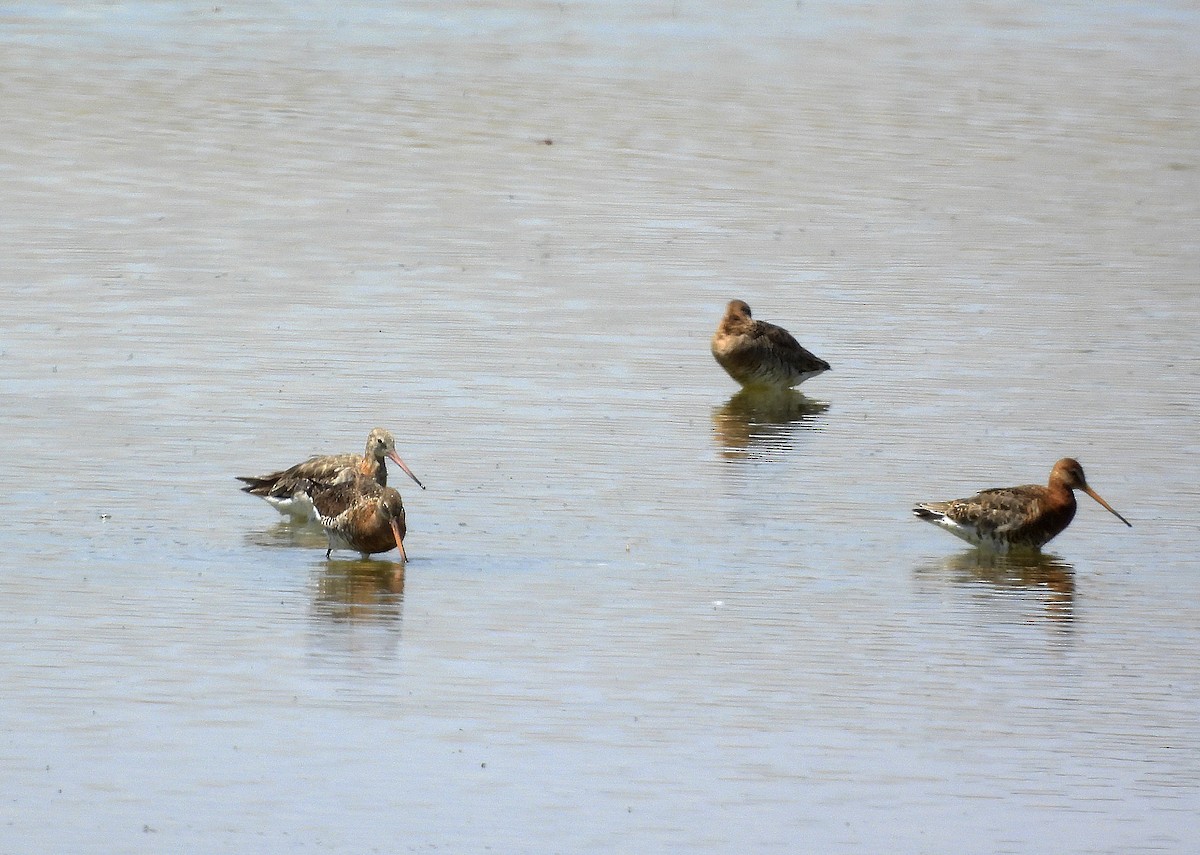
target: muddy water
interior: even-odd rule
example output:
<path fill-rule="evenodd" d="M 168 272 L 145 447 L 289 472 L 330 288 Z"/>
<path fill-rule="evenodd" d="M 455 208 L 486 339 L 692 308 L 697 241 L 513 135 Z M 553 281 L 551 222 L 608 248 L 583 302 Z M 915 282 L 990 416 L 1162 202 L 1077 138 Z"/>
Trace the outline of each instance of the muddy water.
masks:
<path fill-rule="evenodd" d="M 1198 483 L 1200 16 L 1187 4 L 1105 4 L 1056 12 L 1031 3 L 857 4 L 591 3 L 343 8 L 312 4 L 28 4 L 0 12 L 0 258 L 0 438 L 6 455 L 0 578 L 1 851 L 1176 852 L 1200 847 Z M 390 426 L 427 492 L 404 481 L 410 564 L 325 558 L 322 533 L 285 524 L 232 481 L 325 451 L 358 450 L 371 426 Z M 1129 530 L 1084 497 L 1076 521 L 1038 561 L 986 561 L 907 513 L 911 502 L 1044 479 L 1054 459 L 1080 457 L 1095 488 L 1135 524 Z M 782 402 L 740 397 L 706 351 L 722 305 L 738 295 L 835 366 Z"/>

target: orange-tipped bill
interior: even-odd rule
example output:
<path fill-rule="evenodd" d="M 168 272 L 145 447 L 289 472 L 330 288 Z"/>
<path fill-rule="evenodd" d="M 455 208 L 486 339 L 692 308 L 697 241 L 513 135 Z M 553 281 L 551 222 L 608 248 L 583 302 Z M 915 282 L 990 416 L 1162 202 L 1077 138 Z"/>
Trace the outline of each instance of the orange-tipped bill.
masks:
<path fill-rule="evenodd" d="M 416 477 L 405 463 L 395 451 L 388 451 L 387 457 L 397 464 L 422 490 L 426 489 L 419 479 Z"/>
<path fill-rule="evenodd" d="M 403 543 L 402 537 L 399 528 L 398 520 L 392 519 L 390 523 L 402 561 L 407 562 L 407 558 Z"/>
<path fill-rule="evenodd" d="M 1103 507 L 1114 515 L 1128 526 L 1132 528 L 1132 524 L 1113 508 L 1108 503 L 1089 487 L 1083 486 L 1083 491 Z"/>

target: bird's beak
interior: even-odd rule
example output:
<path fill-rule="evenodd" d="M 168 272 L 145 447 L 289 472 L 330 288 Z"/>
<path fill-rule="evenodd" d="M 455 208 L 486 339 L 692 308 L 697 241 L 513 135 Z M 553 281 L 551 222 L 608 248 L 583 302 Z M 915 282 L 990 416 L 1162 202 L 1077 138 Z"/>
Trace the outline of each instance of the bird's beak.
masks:
<path fill-rule="evenodd" d="M 392 519 L 390 523 L 402 561 L 407 562 L 407 558 L 399 528 L 398 520 Z"/>
<path fill-rule="evenodd" d="M 1103 507 L 1113 514 L 1128 526 L 1132 528 L 1132 524 L 1113 508 L 1099 495 L 1089 487 L 1085 486 L 1081 489 Z"/>
<path fill-rule="evenodd" d="M 394 462 L 422 489 L 426 489 L 424 486 L 395 451 L 389 451 L 386 456 Z"/>

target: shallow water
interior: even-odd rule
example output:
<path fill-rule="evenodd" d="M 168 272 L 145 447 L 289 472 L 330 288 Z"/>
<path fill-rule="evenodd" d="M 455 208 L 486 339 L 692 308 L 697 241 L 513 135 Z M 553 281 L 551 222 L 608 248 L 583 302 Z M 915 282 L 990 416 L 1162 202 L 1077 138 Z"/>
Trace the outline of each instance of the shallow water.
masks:
<path fill-rule="evenodd" d="M 1200 847 L 1198 495 L 1200 16 L 1189 4 L 855 4 L 591 3 L 341 8 L 318 3 L 188 7 L 170 3 L 23 4 L 0 13 L 2 95 L 0 437 L 8 454 L 0 618 L 5 680 L 0 691 L 0 852 L 264 851 L 1181 852 Z M 408 509 L 410 564 L 325 558 L 322 533 L 286 524 L 233 481 L 327 451 L 357 451 L 374 425 L 392 428 L 425 493 L 394 472 Z M 1079 457 L 1094 487 L 1135 525 L 1129 530 L 1084 496 L 1075 523 L 1037 560 L 985 560 L 907 512 L 912 502 L 1043 479 L 1063 455 Z M 737 295 L 834 366 L 782 403 L 740 397 L 706 350 L 725 301 Z"/>

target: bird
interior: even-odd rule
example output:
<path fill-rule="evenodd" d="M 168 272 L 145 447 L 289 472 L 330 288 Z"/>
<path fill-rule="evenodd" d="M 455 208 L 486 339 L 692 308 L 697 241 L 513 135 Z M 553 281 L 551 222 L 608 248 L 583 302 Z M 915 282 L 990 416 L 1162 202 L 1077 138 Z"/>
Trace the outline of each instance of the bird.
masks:
<path fill-rule="evenodd" d="M 358 475 L 351 479 L 333 485 L 309 481 L 301 486 L 312 502 L 316 519 L 328 535 L 329 543 L 325 558 L 329 559 L 334 549 L 351 549 L 360 552 L 364 559 L 372 554 L 387 552 L 394 548 L 399 548 L 401 560 L 407 562 L 403 539 L 406 533 L 405 511 L 400 493 L 393 488 L 386 487 L 369 477 Z"/>
<path fill-rule="evenodd" d="M 1053 466 L 1046 486 L 1030 485 L 983 490 L 972 497 L 942 502 L 921 503 L 912 508 L 915 516 L 942 528 L 974 545 L 997 552 L 1007 552 L 1011 549 L 1037 550 L 1067 528 L 1076 513 L 1074 490 L 1081 490 L 1131 528 L 1131 524 L 1088 485 L 1081 464 L 1073 458 L 1062 458 Z"/>
<path fill-rule="evenodd" d="M 426 489 L 396 452 L 394 436 L 384 428 L 374 428 L 368 436 L 363 455 L 350 453 L 314 456 L 289 468 L 261 476 L 236 476 L 247 485 L 240 488 L 246 493 L 261 497 L 283 514 L 298 518 L 312 518 L 313 506 L 304 485 L 319 484 L 334 484 L 361 476 L 376 480 L 382 487 L 387 485 L 387 471 L 385 459 L 394 461 L 421 489 Z"/>
<path fill-rule="evenodd" d="M 734 299 L 727 304 L 726 311 L 711 340 L 712 355 L 732 378 L 744 387 L 759 387 L 779 389 L 791 388 L 830 369 L 830 364 L 808 351 L 785 329 L 767 322 L 753 320 L 750 307 L 741 299 Z"/>

